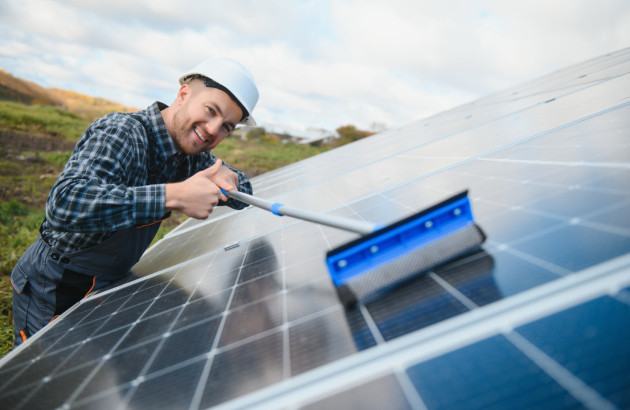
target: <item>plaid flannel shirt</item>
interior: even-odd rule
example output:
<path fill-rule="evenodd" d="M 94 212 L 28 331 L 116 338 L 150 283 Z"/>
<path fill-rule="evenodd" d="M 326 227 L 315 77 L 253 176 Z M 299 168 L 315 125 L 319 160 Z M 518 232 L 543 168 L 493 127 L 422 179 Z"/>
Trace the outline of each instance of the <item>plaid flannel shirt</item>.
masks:
<path fill-rule="evenodd" d="M 165 183 L 182 181 L 215 163 L 217 159 L 212 153 L 207 152 L 192 156 L 178 153 L 168 133 L 160 112 L 167 106 L 157 101 L 145 110 L 134 113 L 112 113 L 96 121 L 86 130 L 77 144 L 72 155 L 50 193 L 46 208 L 46 217 L 40 229 L 43 239 L 51 246 L 62 252 L 72 253 L 99 244 L 112 236 L 114 232 L 125 228 L 151 223 L 169 216 L 165 209 Z M 232 168 L 239 176 L 238 191 L 252 194 L 252 186 L 245 174 Z M 248 205 L 229 198 L 227 202 L 219 203 L 237 209 L 242 209 Z"/>

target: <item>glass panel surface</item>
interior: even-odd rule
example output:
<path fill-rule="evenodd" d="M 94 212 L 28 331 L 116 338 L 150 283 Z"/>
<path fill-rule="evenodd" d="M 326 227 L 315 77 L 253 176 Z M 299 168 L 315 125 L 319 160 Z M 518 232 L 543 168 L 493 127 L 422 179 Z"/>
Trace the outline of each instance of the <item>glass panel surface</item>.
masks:
<path fill-rule="evenodd" d="M 188 221 L 149 249 L 126 280 L 82 301 L 0 363 L 0 402 L 13 409 L 28 409 L 45 402 L 48 407 L 104 408 L 203 408 L 220 404 L 231 405 L 250 395 L 291 388 L 320 370 L 334 373 L 350 360 L 358 360 L 407 336 L 431 331 L 435 326 L 550 284 L 558 280 L 630 255 L 630 143 L 630 102 L 626 101 L 630 82 L 630 48 L 579 64 L 414 123 L 362 140 L 252 179 L 255 195 L 290 206 L 383 224 L 392 223 L 467 189 L 477 223 L 488 236 L 480 252 L 419 274 L 376 300 L 349 310 L 341 306 L 325 265 L 326 252 L 358 237 L 354 234 L 277 215 L 251 207 L 239 212 L 222 208 L 206 221 Z M 611 403 L 621 408 L 630 406 L 626 392 L 630 390 L 626 327 L 630 297 L 627 289 L 543 318 L 534 318 L 521 328 L 467 345 L 424 362 L 406 364 L 394 373 L 366 375 L 366 382 L 342 389 L 329 387 L 282 405 L 311 408 L 376 404 L 388 398 L 392 408 L 486 407 L 493 405 L 515 408 L 584 406 L 584 398 L 537 361 L 539 352 L 566 370 L 570 380 L 580 380 L 596 403 Z"/>

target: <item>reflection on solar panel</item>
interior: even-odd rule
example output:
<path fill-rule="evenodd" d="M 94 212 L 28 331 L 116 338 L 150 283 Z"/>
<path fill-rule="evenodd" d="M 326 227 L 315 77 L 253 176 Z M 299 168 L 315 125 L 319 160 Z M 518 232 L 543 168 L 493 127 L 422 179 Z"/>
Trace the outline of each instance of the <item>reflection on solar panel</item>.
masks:
<path fill-rule="evenodd" d="M 354 238 L 354 234 L 274 215 L 252 208 L 239 212 L 223 209 L 208 221 L 188 221 L 149 250 L 134 270 L 137 278 L 86 299 L 3 360 L 0 369 L 0 400 L 6 408 L 233 408 L 488 408 L 576 407 L 599 408 L 630 408 L 630 401 L 630 148 L 630 48 L 571 67 L 402 128 L 391 130 L 253 179 L 256 196 L 311 210 L 388 224 L 467 188 L 477 221 L 489 235 L 483 251 L 421 276 L 380 299 L 347 311 L 340 306 L 323 262 L 326 251 Z"/>

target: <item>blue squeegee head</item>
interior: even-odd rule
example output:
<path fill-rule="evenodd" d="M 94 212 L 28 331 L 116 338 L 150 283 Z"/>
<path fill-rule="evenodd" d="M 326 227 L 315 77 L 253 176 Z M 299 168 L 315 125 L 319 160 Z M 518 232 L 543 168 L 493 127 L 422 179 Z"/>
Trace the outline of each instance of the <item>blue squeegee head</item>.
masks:
<path fill-rule="evenodd" d="M 478 249 L 485 239 L 483 231 L 475 224 L 466 190 L 438 204 L 370 234 L 328 252 L 326 261 L 334 285 L 345 294 L 349 290 L 356 300 L 364 301 L 376 294 L 429 269 Z M 348 300 L 341 300 L 347 305 Z"/>

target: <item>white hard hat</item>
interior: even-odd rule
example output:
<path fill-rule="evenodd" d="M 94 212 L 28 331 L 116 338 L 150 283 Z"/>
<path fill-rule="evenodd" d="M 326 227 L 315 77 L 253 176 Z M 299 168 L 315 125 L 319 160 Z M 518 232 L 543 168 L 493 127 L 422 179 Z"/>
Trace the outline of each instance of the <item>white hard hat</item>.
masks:
<path fill-rule="evenodd" d="M 235 100 L 244 111 L 244 118 L 238 123 L 254 127 L 256 123 L 251 114 L 258 100 L 259 94 L 252 73 L 245 67 L 236 61 L 228 58 L 212 58 L 204 61 L 190 70 L 179 78 L 179 83 L 184 84 L 194 75 L 200 75 L 211 80 L 214 84 L 206 82 L 206 85 L 221 89 L 230 95 L 231 98 Z"/>

